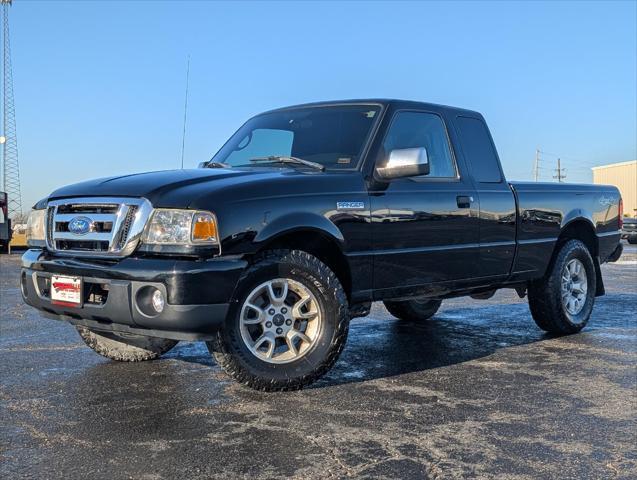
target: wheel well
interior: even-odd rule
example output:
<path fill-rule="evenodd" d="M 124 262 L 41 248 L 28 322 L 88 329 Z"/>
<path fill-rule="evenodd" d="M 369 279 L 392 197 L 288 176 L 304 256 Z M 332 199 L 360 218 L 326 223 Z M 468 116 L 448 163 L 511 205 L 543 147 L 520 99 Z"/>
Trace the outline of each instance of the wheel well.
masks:
<path fill-rule="evenodd" d="M 561 246 L 569 240 L 575 239 L 583 242 L 587 247 L 592 257 L 595 258 L 598 256 L 598 240 L 595 234 L 595 232 L 591 224 L 585 220 L 576 220 L 571 222 L 563 229 L 558 238 L 556 251 L 558 251 Z"/>
<path fill-rule="evenodd" d="M 338 278 L 346 293 L 349 300 L 351 298 L 352 282 L 349 264 L 338 244 L 330 235 L 313 230 L 305 230 L 286 233 L 276 237 L 270 241 L 266 242 L 259 250 L 259 252 L 267 250 L 278 249 L 292 249 L 304 251 L 316 257 L 329 267 L 335 274 Z"/>
<path fill-rule="evenodd" d="M 568 241 L 573 239 L 582 241 L 586 246 L 590 253 L 593 259 L 597 279 L 596 296 L 604 295 L 605 291 L 599 261 L 599 243 L 593 227 L 588 221 L 581 219 L 571 222 L 563 229 L 558 238 L 557 244 L 554 250 L 553 256 L 549 265 L 549 270 L 562 245 Z"/>

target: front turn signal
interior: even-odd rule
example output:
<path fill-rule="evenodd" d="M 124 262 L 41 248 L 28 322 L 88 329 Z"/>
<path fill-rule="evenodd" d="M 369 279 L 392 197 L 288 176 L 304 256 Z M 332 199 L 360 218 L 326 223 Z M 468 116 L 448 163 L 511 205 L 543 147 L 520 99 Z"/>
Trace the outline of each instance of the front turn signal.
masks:
<path fill-rule="evenodd" d="M 192 231 L 192 242 L 197 243 L 204 242 L 208 243 L 213 242 L 218 242 L 218 233 L 216 220 L 213 214 L 206 212 L 197 212 L 193 218 Z"/>

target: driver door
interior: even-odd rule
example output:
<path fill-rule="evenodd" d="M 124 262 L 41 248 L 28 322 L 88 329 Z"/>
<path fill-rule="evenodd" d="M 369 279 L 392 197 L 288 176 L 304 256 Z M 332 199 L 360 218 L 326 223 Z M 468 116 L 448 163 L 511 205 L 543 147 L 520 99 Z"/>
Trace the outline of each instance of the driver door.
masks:
<path fill-rule="evenodd" d="M 424 293 L 427 288 L 440 289 L 479 274 L 479 247 L 478 198 L 469 177 L 459 169 L 451 147 L 444 121 L 437 113 L 410 110 L 396 112 L 383 143 L 383 158 L 387 158 L 393 149 L 426 148 L 430 169 L 429 174 L 381 182 L 370 192 L 374 257 L 374 288 L 378 293 L 378 298 Z"/>

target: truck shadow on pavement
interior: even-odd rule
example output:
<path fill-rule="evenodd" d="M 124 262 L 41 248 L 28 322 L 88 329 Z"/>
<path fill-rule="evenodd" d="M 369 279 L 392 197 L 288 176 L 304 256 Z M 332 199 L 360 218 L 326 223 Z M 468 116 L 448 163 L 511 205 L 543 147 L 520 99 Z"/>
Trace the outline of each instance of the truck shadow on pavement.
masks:
<path fill-rule="evenodd" d="M 525 301 L 513 303 L 502 303 L 476 307 L 444 309 L 425 322 L 403 322 L 384 315 L 376 315 L 352 322 L 347 346 L 336 365 L 325 377 L 310 388 L 322 387 L 396 376 L 458 364 L 486 357 L 506 348 L 530 344 L 560 337 L 537 328 Z M 578 339 L 586 338 L 585 342 L 591 341 L 587 334 L 595 333 L 595 337 L 611 335 L 618 329 L 635 327 L 633 306 L 637 300 L 636 294 L 614 293 L 598 298 L 589 324 L 582 332 L 568 337 Z"/>
<path fill-rule="evenodd" d="M 338 362 L 323 378 L 309 388 L 317 388 L 365 381 L 379 378 L 390 377 L 462 363 L 490 355 L 502 348 L 533 343 L 553 337 L 538 329 L 532 319 L 525 302 L 474 308 L 450 309 L 441 311 L 431 319 L 421 322 L 409 322 L 398 320 L 383 312 L 352 321 L 346 346 Z M 164 358 L 213 366 L 215 364 L 204 344 L 189 343 L 180 345 Z"/>
<path fill-rule="evenodd" d="M 370 316 L 360 319 L 354 319 L 351 324 L 347 344 L 336 365 L 321 379 L 306 389 L 322 388 L 408 374 L 462 363 L 486 357 L 506 348 L 530 344 L 558 337 L 540 330 L 532 319 L 526 301 L 511 303 L 500 303 L 482 306 L 471 306 L 463 308 L 444 308 L 431 319 L 420 322 L 409 322 L 398 320 L 388 315 L 382 307 L 373 309 Z M 589 325 L 583 330 L 582 334 L 590 333 L 602 328 L 614 328 L 630 324 L 632 304 L 637 296 L 628 294 L 611 294 L 598 300 Z M 165 357 L 203 365 L 216 366 L 203 343 L 186 343 L 180 345 Z"/>
<path fill-rule="evenodd" d="M 343 384 L 396 376 L 453 365 L 488 356 L 503 348 L 533 343 L 552 337 L 536 327 L 525 303 L 474 308 L 453 309 L 440 312 L 430 319 L 422 322 L 407 322 L 391 318 L 378 318 L 370 317 L 352 322 L 348 343 L 339 361 L 327 375 L 313 387 Z"/>

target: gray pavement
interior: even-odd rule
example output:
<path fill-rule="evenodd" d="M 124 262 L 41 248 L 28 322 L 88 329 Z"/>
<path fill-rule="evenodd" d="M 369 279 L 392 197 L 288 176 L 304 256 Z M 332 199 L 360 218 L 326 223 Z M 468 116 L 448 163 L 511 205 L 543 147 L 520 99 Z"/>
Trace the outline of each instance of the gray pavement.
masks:
<path fill-rule="evenodd" d="M 36 311 L 22 304 L 18 287 L 19 255 L 0 256 L 0 478 L 106 478 L 110 479 L 275 478 L 637 478 L 637 249 L 629 246 L 619 263 L 603 266 L 607 295 L 598 300 L 589 326 L 579 335 L 555 338 L 545 334 L 534 325 L 525 302 L 506 289 L 487 301 L 457 299 L 444 302 L 441 310 L 429 323 L 401 323 L 389 316 L 382 305 L 375 305 L 369 318 L 353 320 L 347 347 L 333 370 L 322 381 L 301 392 L 266 394 L 252 391 L 230 381 L 211 360 L 203 343 L 181 343 L 160 361 L 126 365 L 105 360 L 84 345 L 71 325 L 41 318 Z"/>

